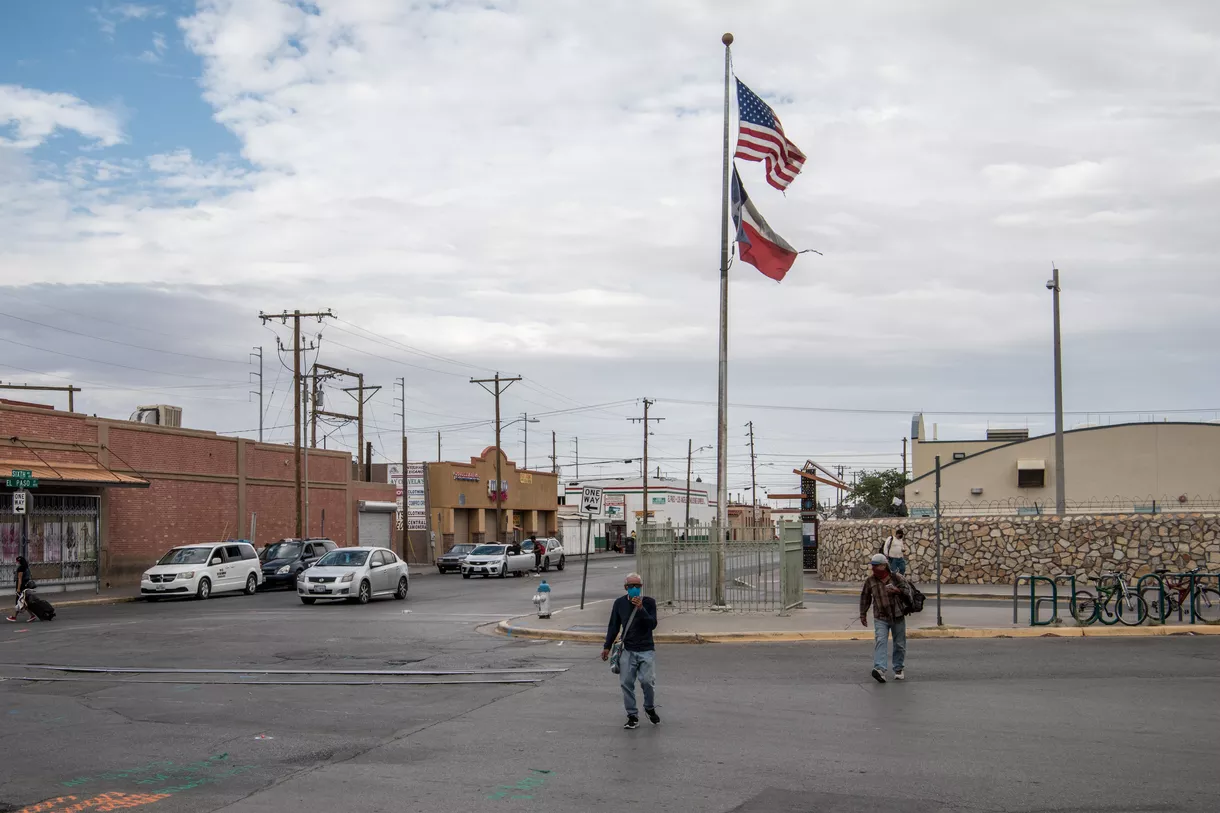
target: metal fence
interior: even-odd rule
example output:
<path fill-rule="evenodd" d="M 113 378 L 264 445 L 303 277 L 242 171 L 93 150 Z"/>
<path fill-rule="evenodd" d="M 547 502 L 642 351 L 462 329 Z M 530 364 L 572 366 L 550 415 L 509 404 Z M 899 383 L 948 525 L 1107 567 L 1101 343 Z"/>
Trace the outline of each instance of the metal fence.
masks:
<path fill-rule="evenodd" d="M 638 527 L 637 564 L 648 591 L 663 606 L 685 610 L 712 609 L 743 612 L 783 612 L 803 605 L 803 551 L 800 523 L 784 523 L 778 538 L 773 526 L 734 528 L 726 534 L 717 533 L 716 524 L 694 526 L 684 529 L 669 525 Z"/>
<path fill-rule="evenodd" d="M 1163 496 L 1129 497 L 1125 496 L 1099 497 L 1083 500 L 1067 500 L 1065 507 L 1068 514 L 1081 515 L 1153 514 L 1168 513 L 1220 513 L 1220 499 L 1201 495 L 1161 495 Z M 941 501 L 941 517 L 996 516 L 1029 516 L 1052 515 L 1056 512 L 1053 500 L 1033 500 L 1022 496 L 1004 499 L 954 502 Z M 908 507 L 909 516 L 928 518 L 935 516 L 935 505 L 931 501 L 911 502 Z"/>
<path fill-rule="evenodd" d="M 98 576 L 99 497 L 93 496 L 32 494 L 27 515 L 14 514 L 11 494 L 0 494 L 0 584 L 13 584 L 16 556 L 23 555 L 28 560 L 34 581 L 45 585 L 95 583 Z"/>

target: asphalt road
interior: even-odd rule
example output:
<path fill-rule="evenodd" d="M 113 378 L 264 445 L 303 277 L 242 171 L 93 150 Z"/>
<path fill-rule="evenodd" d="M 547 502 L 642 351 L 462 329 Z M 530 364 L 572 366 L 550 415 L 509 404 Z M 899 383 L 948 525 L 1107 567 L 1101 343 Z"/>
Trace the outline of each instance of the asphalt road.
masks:
<path fill-rule="evenodd" d="M 1220 755 L 1220 639 L 1206 638 L 970 640 L 912 641 L 906 684 L 877 685 L 869 676 L 871 643 L 670 646 L 657 653 L 662 726 L 623 732 L 620 693 L 594 646 L 508 639 L 475 632 L 476 625 L 528 611 L 537 579 L 486 580 L 428 576 L 414 579 L 408 601 L 305 607 L 291 594 L 66 609 L 53 623 L 0 627 L 0 737 L 0 811 L 16 811 L 49 800 L 42 813 L 148 807 L 150 813 L 210 811 L 620 811 L 627 806 L 653 811 L 766 812 L 996 810 L 1133 811 L 1215 810 L 1215 771 Z M 453 676 L 455 685 L 320 685 L 319 680 L 371 682 L 370 676 L 272 676 L 256 670 L 474 670 L 560 668 L 525 684 L 471 682 L 522 675 Z M 17 682 L 33 664 L 239 669 L 236 675 L 43 673 L 66 681 Z M 590 601 L 619 595 L 630 558 L 596 560 L 590 568 Z M 550 576 L 559 607 L 579 598 L 579 568 Z"/>

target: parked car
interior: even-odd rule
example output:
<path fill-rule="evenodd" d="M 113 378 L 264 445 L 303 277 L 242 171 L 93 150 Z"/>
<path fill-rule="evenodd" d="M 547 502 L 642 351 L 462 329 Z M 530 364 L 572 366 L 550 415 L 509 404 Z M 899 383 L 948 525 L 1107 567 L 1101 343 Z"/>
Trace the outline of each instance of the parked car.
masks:
<path fill-rule="evenodd" d="M 460 572 L 462 563 L 466 557 L 477 546 L 473 544 L 457 544 L 452 547 L 436 560 L 436 565 L 440 573 L 443 574 L 451 570 Z"/>
<path fill-rule="evenodd" d="M 337 548 L 337 544 L 329 539 L 285 539 L 264 548 L 259 555 L 265 587 L 283 587 L 292 588 L 295 584 L 299 573 L 313 564 L 327 553 Z"/>
<path fill-rule="evenodd" d="M 262 581 L 262 573 L 258 557 L 252 545 L 246 542 L 227 542 L 222 544 L 195 545 L 176 547 L 167 552 L 155 565 L 144 573 L 141 580 L 141 594 L 151 601 L 166 597 L 194 595 L 198 599 L 206 599 L 215 593 L 241 591 L 252 596 Z"/>
<path fill-rule="evenodd" d="M 468 554 L 462 565 L 462 575 L 465 580 L 476 574 L 486 577 L 495 576 L 503 579 L 510 573 L 516 576 L 522 576 L 534 568 L 534 556 L 532 552 L 510 553 L 510 546 L 503 544 L 486 544 L 478 546 Z"/>
<path fill-rule="evenodd" d="M 542 570 L 547 571 L 553 566 L 558 570 L 562 571 L 566 564 L 564 551 L 561 542 L 557 539 L 552 537 L 537 540 L 544 546 Z M 534 552 L 533 541 L 527 540 L 521 543 L 522 550 L 533 556 Z"/>
<path fill-rule="evenodd" d="M 298 574 L 296 585 L 299 597 L 304 604 L 314 604 L 317 599 L 340 599 L 366 604 L 373 598 L 391 596 L 399 600 L 406 599 L 409 586 L 408 566 L 391 550 L 373 547 L 354 547 L 333 549 L 310 567 Z"/>

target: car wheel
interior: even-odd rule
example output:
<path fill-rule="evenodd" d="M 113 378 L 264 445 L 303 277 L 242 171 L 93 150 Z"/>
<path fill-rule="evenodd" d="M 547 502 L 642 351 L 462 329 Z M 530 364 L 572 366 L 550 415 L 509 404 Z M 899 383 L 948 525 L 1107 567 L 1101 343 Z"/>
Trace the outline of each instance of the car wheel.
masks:
<path fill-rule="evenodd" d="M 544 557 L 541 569 L 542 572 L 547 572 L 550 568 L 550 561 L 549 555 Z"/>
<path fill-rule="evenodd" d="M 438 572 L 442 575 L 446 573 L 446 569 L 443 567 L 439 567 L 438 565 Z"/>
<path fill-rule="evenodd" d="M 407 598 L 408 588 L 408 581 L 406 577 L 400 577 L 397 590 L 394 595 L 395 599 L 400 600 L 404 600 Z"/>
<path fill-rule="evenodd" d="M 471 574 L 467 572 L 463 572 L 462 575 L 463 579 L 469 579 L 471 578 Z"/>
<path fill-rule="evenodd" d="M 302 596 L 300 598 L 303 604 L 307 605 L 311 605 L 315 604 L 316 600 L 315 598 Z"/>
<path fill-rule="evenodd" d="M 498 578 L 502 579 L 506 577 L 508 572 L 507 569 L 507 564 L 500 569 L 498 574 Z"/>
<path fill-rule="evenodd" d="M 196 598 L 199 600 L 205 600 L 209 598 L 211 593 L 211 583 L 208 578 L 204 577 L 199 582 L 196 593 Z"/>
<path fill-rule="evenodd" d="M 360 604 L 367 604 L 371 599 L 371 588 L 370 584 L 367 580 L 361 582 L 355 601 Z"/>
<path fill-rule="evenodd" d="M 565 558 L 562 554 L 556 568 L 559 571 L 563 571 L 566 564 Z"/>
<path fill-rule="evenodd" d="M 258 580 L 256 575 L 252 573 L 248 577 L 246 582 L 245 591 L 245 595 L 253 595 L 256 593 L 258 585 Z"/>

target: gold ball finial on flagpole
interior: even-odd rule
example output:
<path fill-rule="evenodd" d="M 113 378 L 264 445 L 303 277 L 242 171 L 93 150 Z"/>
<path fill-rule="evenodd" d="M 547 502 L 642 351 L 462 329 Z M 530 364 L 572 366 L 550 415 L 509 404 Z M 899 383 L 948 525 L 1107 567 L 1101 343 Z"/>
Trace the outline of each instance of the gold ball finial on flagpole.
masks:
<path fill-rule="evenodd" d="M 734 37 L 732 33 L 725 33 L 722 37 L 722 42 L 726 47 L 731 45 L 734 41 Z"/>

